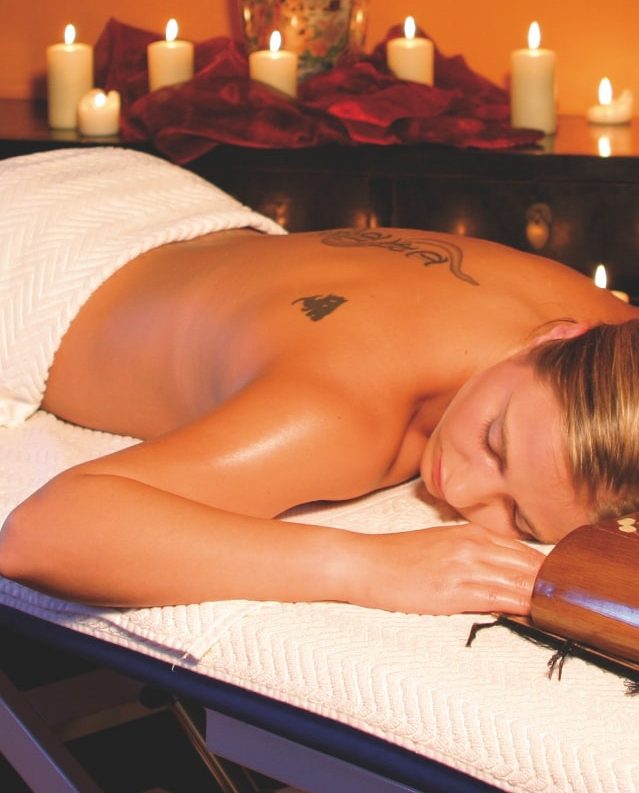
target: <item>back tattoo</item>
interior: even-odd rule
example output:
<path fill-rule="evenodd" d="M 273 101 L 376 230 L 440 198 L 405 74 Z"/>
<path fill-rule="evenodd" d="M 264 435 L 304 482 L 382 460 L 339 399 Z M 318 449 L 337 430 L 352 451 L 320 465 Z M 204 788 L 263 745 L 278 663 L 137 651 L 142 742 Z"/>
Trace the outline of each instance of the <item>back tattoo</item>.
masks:
<path fill-rule="evenodd" d="M 344 229 L 328 232 L 321 237 L 321 242 L 326 245 L 340 247 L 376 247 L 400 254 L 407 258 L 416 258 L 425 266 L 447 264 L 452 275 L 461 280 L 473 286 L 478 286 L 479 282 L 462 270 L 463 255 L 462 249 L 454 243 L 415 235 L 415 238 L 402 238 L 392 233 L 373 229 Z"/>
<path fill-rule="evenodd" d="M 332 294 L 325 295 L 315 295 L 302 297 L 292 301 L 291 305 L 302 303 L 301 310 L 313 321 L 319 321 L 332 312 L 342 304 L 348 301 L 344 297 Z"/>

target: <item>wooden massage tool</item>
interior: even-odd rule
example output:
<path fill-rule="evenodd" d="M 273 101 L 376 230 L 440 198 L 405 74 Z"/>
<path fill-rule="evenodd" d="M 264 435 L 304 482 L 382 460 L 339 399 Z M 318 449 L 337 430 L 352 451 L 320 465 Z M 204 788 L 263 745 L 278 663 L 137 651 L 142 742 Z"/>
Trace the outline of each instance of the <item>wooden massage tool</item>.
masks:
<path fill-rule="evenodd" d="M 552 549 L 542 564 L 535 582 L 532 598 L 530 618 L 502 615 L 497 622 L 515 629 L 519 627 L 532 638 L 565 650 L 564 655 L 575 654 L 604 665 L 635 680 L 639 680 L 639 512 L 579 527 L 568 534 Z M 555 663 L 549 664 L 551 675 Z"/>

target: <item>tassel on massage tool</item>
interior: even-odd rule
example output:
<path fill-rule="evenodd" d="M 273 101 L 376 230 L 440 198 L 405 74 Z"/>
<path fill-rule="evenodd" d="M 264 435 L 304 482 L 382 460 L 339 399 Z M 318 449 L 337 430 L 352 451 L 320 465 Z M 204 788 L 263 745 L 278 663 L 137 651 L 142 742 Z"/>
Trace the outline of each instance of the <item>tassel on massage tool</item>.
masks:
<path fill-rule="evenodd" d="M 637 693 L 639 677 L 639 512 L 629 515 L 579 527 L 562 539 L 547 556 L 540 569 L 533 590 L 530 619 L 500 615 L 495 623 L 473 626 L 469 642 L 473 639 L 479 629 L 497 624 L 504 625 L 556 650 L 548 665 L 550 677 L 556 671 L 559 679 L 566 656 L 577 655 L 630 678 L 629 693 Z"/>

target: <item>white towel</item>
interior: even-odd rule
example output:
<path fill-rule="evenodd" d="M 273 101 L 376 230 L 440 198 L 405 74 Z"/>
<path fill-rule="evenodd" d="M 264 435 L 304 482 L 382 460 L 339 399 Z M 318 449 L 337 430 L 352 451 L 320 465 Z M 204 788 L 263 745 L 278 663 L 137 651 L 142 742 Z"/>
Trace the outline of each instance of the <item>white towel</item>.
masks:
<path fill-rule="evenodd" d="M 44 392 L 47 375 L 62 338 L 83 303 L 114 272 L 140 254 L 166 243 L 191 239 L 213 231 L 250 227 L 269 233 L 285 233 L 281 227 L 190 172 L 155 157 L 123 148 L 94 147 L 82 149 L 63 149 L 0 161 L 0 427 L 20 424 L 38 408 Z"/>

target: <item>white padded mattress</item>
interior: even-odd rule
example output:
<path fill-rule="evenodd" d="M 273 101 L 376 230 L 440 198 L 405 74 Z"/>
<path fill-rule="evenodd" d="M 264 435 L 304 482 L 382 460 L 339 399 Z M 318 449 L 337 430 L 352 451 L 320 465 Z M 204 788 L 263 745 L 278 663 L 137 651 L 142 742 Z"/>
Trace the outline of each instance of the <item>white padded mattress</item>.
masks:
<path fill-rule="evenodd" d="M 174 663 L 339 721 L 433 759 L 509 791 L 586 791 L 630 793 L 639 790 L 639 755 L 637 748 L 639 697 L 627 696 L 621 679 L 574 657 L 565 662 L 562 681 L 546 679 L 546 665 L 550 652 L 499 626 L 479 633 L 471 649 L 464 646 L 475 616 L 430 617 L 389 613 L 340 604 L 287 604 L 238 601 L 160 608 L 124 610 L 83 607 L 41 595 L 0 578 L 0 602 L 73 629 Z M 134 441 L 67 425 L 40 411 L 19 427 L 0 429 L 0 519 L 25 496 L 61 469 Z M 303 520 L 367 531 L 404 530 L 443 522 L 435 510 L 419 499 L 419 484 L 410 483 L 348 504 L 305 510 Z"/>

